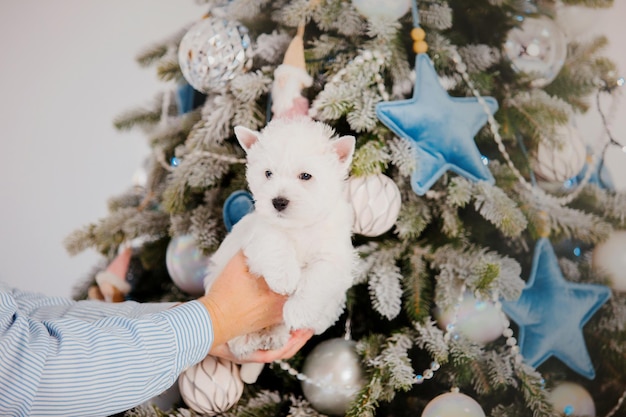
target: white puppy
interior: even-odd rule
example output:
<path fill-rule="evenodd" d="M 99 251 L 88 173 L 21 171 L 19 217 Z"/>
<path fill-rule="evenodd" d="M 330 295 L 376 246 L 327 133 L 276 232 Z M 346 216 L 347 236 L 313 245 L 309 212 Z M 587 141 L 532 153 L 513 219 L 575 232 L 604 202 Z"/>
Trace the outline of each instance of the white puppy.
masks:
<path fill-rule="evenodd" d="M 247 166 L 246 177 L 255 202 L 255 209 L 235 224 L 211 259 L 205 284 L 207 289 L 232 256 L 241 249 L 247 258 L 250 271 L 264 278 L 273 291 L 289 296 L 284 306 L 284 324 L 231 340 L 228 345 L 235 355 L 242 356 L 259 349 L 276 349 L 288 340 L 290 330 L 308 328 L 320 334 L 333 324 L 341 314 L 345 305 L 346 290 L 352 285 L 355 256 L 351 241 L 352 209 L 343 191 L 355 147 L 355 138 L 351 136 L 335 138 L 333 129 L 327 125 L 303 117 L 292 119 L 278 119 L 269 123 L 261 133 L 240 126 L 234 127 L 237 139 L 247 154 Z M 244 382 L 253 383 L 263 367 L 259 364 L 245 364 L 241 371 Z"/>

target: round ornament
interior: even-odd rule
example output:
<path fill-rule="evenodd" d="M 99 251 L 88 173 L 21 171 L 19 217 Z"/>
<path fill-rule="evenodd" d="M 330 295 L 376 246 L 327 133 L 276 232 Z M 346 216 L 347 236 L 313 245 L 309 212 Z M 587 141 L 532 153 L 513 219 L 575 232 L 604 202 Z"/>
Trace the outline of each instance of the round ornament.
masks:
<path fill-rule="evenodd" d="M 570 382 L 562 382 L 550 391 L 548 399 L 553 406 L 555 410 L 565 416 L 572 417 L 581 417 L 596 416 L 595 404 L 591 396 L 587 390 L 578 384 Z"/>
<path fill-rule="evenodd" d="M 350 404 L 364 384 L 362 367 L 355 349 L 356 342 L 339 338 L 334 338 L 322 342 L 314 348 L 306 358 L 302 372 L 307 378 L 302 383 L 302 389 L 306 398 L 316 410 L 322 413 L 332 415 L 344 415 Z"/>
<path fill-rule="evenodd" d="M 204 279 L 209 260 L 208 256 L 203 255 L 196 245 L 195 238 L 191 235 L 180 235 L 171 239 L 166 251 L 166 264 L 169 275 L 178 288 L 187 293 L 193 295 L 200 295 L 204 293 Z"/>
<path fill-rule="evenodd" d="M 565 61 L 567 53 L 567 39 L 561 30 L 550 18 L 542 17 L 538 18 L 525 18 L 521 26 L 513 29 L 508 34 L 504 46 L 504 52 L 511 62 L 514 70 L 525 73 L 532 77 L 531 86 L 539 88 L 546 86 L 557 76 Z"/>
<path fill-rule="evenodd" d="M 205 93 L 225 87 L 229 81 L 251 67 L 252 62 L 251 55 L 251 43 L 247 28 L 237 22 L 222 18 L 214 17 L 206 17 L 192 26 L 184 36 L 179 44 L 178 55 L 179 64 L 183 75 L 189 84 L 198 91 Z"/>
<path fill-rule="evenodd" d="M 478 343 L 489 343 L 499 338 L 502 334 L 504 330 L 504 325 L 500 314 L 498 310 L 491 301 L 478 300 L 469 292 L 465 294 L 457 312 L 455 329 L 471 340 Z M 443 311 L 437 309 L 435 314 L 438 324 L 442 329 L 446 329 L 448 325 L 454 321 L 454 309 L 451 307 Z"/>
<path fill-rule="evenodd" d="M 536 156 L 533 167 L 536 174 L 545 181 L 562 183 L 567 180 L 576 176 L 580 173 L 585 166 L 587 158 L 587 153 L 586 146 L 577 129 L 570 125 L 565 125 L 557 128 L 557 136 L 562 138 L 560 147 L 555 144 L 554 146 L 540 142 L 537 148 Z"/>
<path fill-rule="evenodd" d="M 254 201 L 252 196 L 248 191 L 240 190 L 232 193 L 226 200 L 223 207 L 223 218 L 227 231 L 231 231 L 232 227 L 247 214 L 254 210 Z"/>
<path fill-rule="evenodd" d="M 367 18 L 382 17 L 397 20 L 407 13 L 411 5 L 410 0 L 389 0 L 385 1 L 373 0 L 352 0 L 352 4 L 357 10 L 360 13 Z"/>
<path fill-rule="evenodd" d="M 347 193 L 352 204 L 354 215 L 354 221 L 352 229 L 354 233 L 372 237 L 381 235 L 389 230 L 394 224 L 397 219 L 401 206 L 401 197 L 400 192 L 396 184 L 388 177 L 382 174 L 357 177 L 351 177 L 348 181 Z"/>
<path fill-rule="evenodd" d="M 185 370 L 179 377 L 179 387 L 180 393 L 185 403 L 194 410 L 205 415 L 212 416 L 222 413 L 232 407 L 241 397 L 243 390 L 243 383 L 239 376 L 239 369 L 237 365 L 225 359 L 211 356 L 207 356 L 203 361 Z"/>
<path fill-rule="evenodd" d="M 607 274 L 610 281 L 610 287 L 617 291 L 626 292 L 626 256 L 623 255 L 626 253 L 626 231 L 622 230 L 616 230 L 611 234 L 607 240 L 599 244 L 593 249 L 592 256 L 592 264 L 593 268 Z"/>
<path fill-rule="evenodd" d="M 461 393 L 451 392 L 440 395 L 436 397 L 428 403 L 421 416 L 422 417 L 485 417 L 485 414 L 480 405 L 473 398 Z"/>

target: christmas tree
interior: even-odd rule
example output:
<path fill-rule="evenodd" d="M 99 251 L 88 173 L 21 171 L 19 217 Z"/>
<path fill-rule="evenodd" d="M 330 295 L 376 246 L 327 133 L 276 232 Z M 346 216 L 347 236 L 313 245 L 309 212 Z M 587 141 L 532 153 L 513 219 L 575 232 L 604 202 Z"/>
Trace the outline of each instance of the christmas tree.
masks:
<path fill-rule="evenodd" d="M 152 151 L 145 165 L 145 180 L 109 201 L 109 215 L 72 233 L 66 243 L 71 254 L 93 247 L 107 257 L 115 268 L 88 279 L 75 296 L 143 301 L 186 300 L 201 294 L 207 261 L 234 225 L 255 207 L 245 179 L 245 153 L 234 136 L 235 125 L 261 131 L 273 118 L 302 114 L 329 125 L 339 134 L 357 138 L 346 194 L 354 212 L 352 243 L 360 258 L 343 314 L 330 329 L 312 338 L 295 358 L 266 367 L 255 384 L 242 385 L 234 365 L 222 363 L 227 376 L 210 387 L 189 372 L 180 377 L 183 399 L 164 407 L 143 405 L 127 412 L 127 416 L 208 414 L 234 416 L 493 416 L 622 415 L 625 395 L 626 282 L 619 264 L 626 242 L 626 194 L 615 191 L 603 163 L 604 149 L 617 143 L 608 130 L 606 147 L 589 146 L 579 135 L 573 121 L 601 95 L 616 95 L 622 83 L 612 62 L 601 54 L 606 38 L 577 42 L 565 36 L 558 15 L 569 7 L 611 7 L 612 0 L 432 0 L 428 1 L 320 0 L 207 0 L 200 8 L 198 21 L 140 53 L 138 63 L 155 69 L 167 85 L 150 107 L 126 111 L 115 122 L 119 129 L 143 128 Z"/>

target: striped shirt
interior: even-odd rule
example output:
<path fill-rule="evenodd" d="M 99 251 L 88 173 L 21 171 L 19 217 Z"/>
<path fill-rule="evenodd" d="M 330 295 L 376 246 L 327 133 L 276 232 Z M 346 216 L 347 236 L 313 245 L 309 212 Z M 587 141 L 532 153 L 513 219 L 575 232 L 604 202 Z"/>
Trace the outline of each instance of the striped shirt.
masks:
<path fill-rule="evenodd" d="M 95 301 L 74 301 L 60 297 L 50 297 L 8 288 L 0 282 L 0 416 L 7 417 L 29 416 L 106 416 L 131 408 L 159 394 L 171 386 L 184 369 L 202 360 L 207 354 L 213 340 L 212 325 L 206 308 L 199 301 L 191 301 L 175 307 L 170 303 L 141 304 L 136 302 L 106 303 Z"/>

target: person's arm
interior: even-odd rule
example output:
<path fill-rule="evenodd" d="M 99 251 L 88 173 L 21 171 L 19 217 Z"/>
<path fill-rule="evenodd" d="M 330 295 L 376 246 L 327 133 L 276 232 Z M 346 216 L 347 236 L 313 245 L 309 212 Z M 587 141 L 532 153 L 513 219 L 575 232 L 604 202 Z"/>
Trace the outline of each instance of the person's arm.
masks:
<path fill-rule="evenodd" d="M 284 297 L 271 292 L 263 279 L 249 275 L 243 255 L 237 254 L 214 283 L 209 293 L 198 300 L 183 304 L 158 313 L 153 313 L 134 318 L 115 316 L 96 320 L 73 317 L 59 317 L 49 320 L 39 317 L 44 309 L 26 310 L 38 317 L 33 318 L 20 309 L 20 303 L 11 292 L 0 289 L 0 394 L 0 415 L 14 416 L 29 415 L 108 415 L 130 408 L 158 394 L 173 384 L 181 371 L 204 358 L 213 344 L 221 346 L 232 337 L 254 331 L 281 321 Z M 101 305 L 91 303 L 96 309 Z"/>
<path fill-rule="evenodd" d="M 107 415 L 130 408 L 158 394 L 172 385 L 182 370 L 205 357 L 213 340 L 212 326 L 208 312 L 201 302 L 195 301 L 158 313 L 149 314 L 138 318 L 113 317 L 92 321 L 85 321 L 75 318 L 63 318 L 43 321 L 32 319 L 19 311 L 14 298 L 6 292 L 0 292 L 0 398 L 0 415 L 16 416 L 39 415 L 101 415 Z"/>

